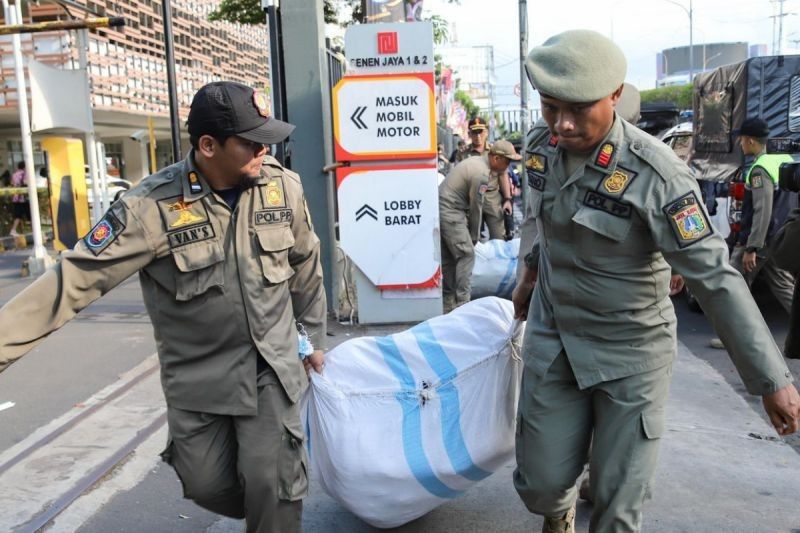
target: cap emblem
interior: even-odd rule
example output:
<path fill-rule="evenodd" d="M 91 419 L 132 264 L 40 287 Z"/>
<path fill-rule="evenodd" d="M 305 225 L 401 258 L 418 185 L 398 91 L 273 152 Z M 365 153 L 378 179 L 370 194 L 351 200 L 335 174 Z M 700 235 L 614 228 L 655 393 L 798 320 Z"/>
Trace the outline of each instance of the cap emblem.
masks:
<path fill-rule="evenodd" d="M 270 111 L 268 102 L 265 94 L 259 91 L 254 90 L 253 95 L 253 102 L 257 110 L 260 115 L 266 118 L 270 118 Z"/>

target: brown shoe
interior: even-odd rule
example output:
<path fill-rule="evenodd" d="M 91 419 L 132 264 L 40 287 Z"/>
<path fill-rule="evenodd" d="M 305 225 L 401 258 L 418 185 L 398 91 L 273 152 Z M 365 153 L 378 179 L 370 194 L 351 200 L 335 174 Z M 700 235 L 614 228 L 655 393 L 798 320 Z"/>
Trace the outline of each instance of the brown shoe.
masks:
<path fill-rule="evenodd" d="M 545 517 L 542 530 L 542 533 L 574 533 L 575 529 L 574 527 L 576 510 L 575 505 L 566 513 L 566 514 L 559 518 L 555 518 Z"/>

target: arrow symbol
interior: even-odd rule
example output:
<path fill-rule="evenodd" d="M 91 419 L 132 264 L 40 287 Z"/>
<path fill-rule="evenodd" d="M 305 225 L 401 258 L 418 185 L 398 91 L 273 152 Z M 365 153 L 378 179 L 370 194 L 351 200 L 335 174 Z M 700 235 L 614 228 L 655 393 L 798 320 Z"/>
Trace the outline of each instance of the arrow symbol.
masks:
<path fill-rule="evenodd" d="M 350 117 L 352 122 L 355 124 L 358 129 L 369 129 L 362 119 L 362 117 L 367 108 L 366 106 L 358 106 Z"/>
<path fill-rule="evenodd" d="M 373 218 L 376 222 L 378 219 L 377 215 L 377 211 L 368 204 L 364 204 L 363 206 L 356 211 L 356 221 L 358 221 L 365 216 L 369 216 Z"/>

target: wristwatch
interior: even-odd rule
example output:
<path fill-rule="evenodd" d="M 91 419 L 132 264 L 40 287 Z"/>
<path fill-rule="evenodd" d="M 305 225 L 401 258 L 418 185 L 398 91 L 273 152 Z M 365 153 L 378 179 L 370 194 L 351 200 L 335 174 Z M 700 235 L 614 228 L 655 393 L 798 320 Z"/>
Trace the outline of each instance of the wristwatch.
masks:
<path fill-rule="evenodd" d="M 512 200 L 512 198 L 508 197 L 504 197 L 503 199 L 503 203 L 507 202 L 505 201 L 511 202 Z"/>
<path fill-rule="evenodd" d="M 758 250 L 758 248 L 756 247 L 746 247 L 745 250 L 746 253 L 756 253 Z"/>

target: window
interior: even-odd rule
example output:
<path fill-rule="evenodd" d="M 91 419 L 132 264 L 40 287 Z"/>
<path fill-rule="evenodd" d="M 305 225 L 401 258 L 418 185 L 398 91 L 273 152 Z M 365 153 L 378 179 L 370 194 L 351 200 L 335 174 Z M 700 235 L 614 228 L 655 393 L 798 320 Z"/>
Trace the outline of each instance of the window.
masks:
<path fill-rule="evenodd" d="M 790 132 L 800 132 L 800 76 L 795 76 L 791 79 L 790 86 L 788 116 L 788 128 Z"/>

